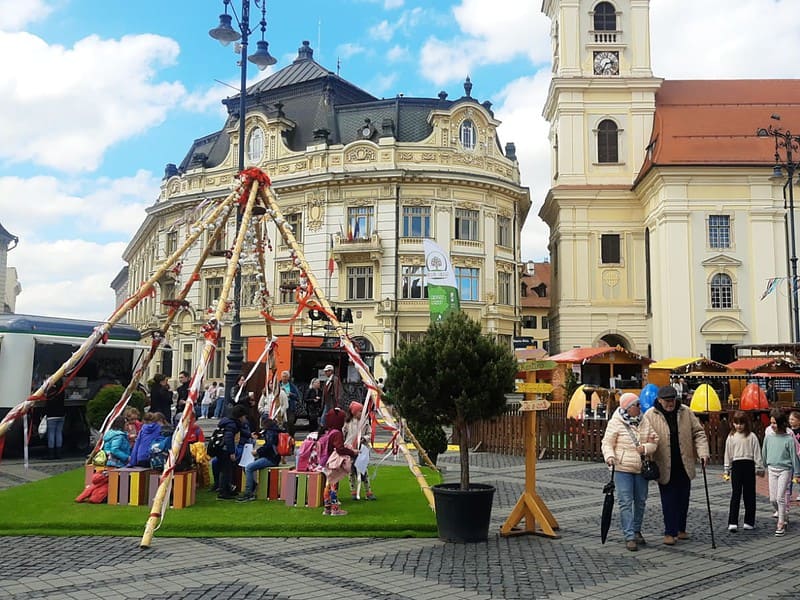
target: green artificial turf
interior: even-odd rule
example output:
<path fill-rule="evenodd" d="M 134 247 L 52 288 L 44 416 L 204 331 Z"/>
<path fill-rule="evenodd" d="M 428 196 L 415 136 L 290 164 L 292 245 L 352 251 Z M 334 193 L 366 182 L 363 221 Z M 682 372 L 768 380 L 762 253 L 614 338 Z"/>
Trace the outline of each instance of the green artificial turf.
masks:
<path fill-rule="evenodd" d="M 169 509 L 156 536 L 179 537 L 435 537 L 437 532 L 435 517 L 413 475 L 406 466 L 379 466 L 372 486 L 378 501 L 350 501 L 348 481 L 339 483 L 342 506 L 350 514 L 339 517 L 322 516 L 322 508 L 287 507 L 284 502 L 259 500 L 245 503 L 217 500 L 214 493 L 198 489 L 196 504 L 183 510 Z M 114 506 L 77 503 L 73 500 L 83 489 L 84 470 L 81 468 L 35 482 L 0 491 L 0 535 L 59 535 L 142 536 L 150 508 L 146 506 Z M 422 470 L 429 484 L 441 483 L 440 474 L 426 469 Z"/>

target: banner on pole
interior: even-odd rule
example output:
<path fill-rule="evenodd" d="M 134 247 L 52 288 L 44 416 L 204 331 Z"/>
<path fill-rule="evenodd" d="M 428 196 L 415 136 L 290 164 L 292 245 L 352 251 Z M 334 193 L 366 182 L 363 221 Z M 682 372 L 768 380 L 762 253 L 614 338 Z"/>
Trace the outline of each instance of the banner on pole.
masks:
<path fill-rule="evenodd" d="M 449 312 L 460 310 L 459 296 L 453 267 L 448 255 L 435 241 L 428 239 L 423 239 L 423 245 L 425 256 L 425 274 L 429 300 L 431 322 L 441 322 Z"/>

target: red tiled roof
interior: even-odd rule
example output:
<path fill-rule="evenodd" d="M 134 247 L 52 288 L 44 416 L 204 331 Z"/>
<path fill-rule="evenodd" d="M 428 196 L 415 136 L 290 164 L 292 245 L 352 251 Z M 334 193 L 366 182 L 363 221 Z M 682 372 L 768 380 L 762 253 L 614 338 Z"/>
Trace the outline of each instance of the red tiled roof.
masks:
<path fill-rule="evenodd" d="M 774 138 L 757 138 L 756 130 L 769 126 L 800 127 L 800 79 L 794 80 L 712 80 L 664 81 L 656 95 L 656 106 L 651 143 L 653 147 L 641 170 L 641 176 L 654 166 L 673 165 L 772 165 L 774 161 Z M 771 114 L 781 115 L 781 121 L 770 120 Z"/>
<path fill-rule="evenodd" d="M 523 274 L 520 278 L 520 283 L 527 285 L 527 296 L 520 296 L 520 302 L 522 307 L 538 308 L 549 308 L 550 304 L 551 280 L 551 266 L 549 262 L 536 262 L 534 265 L 534 275 Z M 539 297 L 533 289 L 543 283 L 547 289 L 545 297 Z"/>
<path fill-rule="evenodd" d="M 750 372 L 760 371 L 765 368 L 774 371 L 784 369 L 791 370 L 794 364 L 782 357 L 771 356 L 773 357 L 748 357 L 742 358 L 728 364 L 729 369 L 744 370 Z"/>
<path fill-rule="evenodd" d="M 568 351 L 552 356 L 549 360 L 561 363 L 580 363 L 590 361 L 591 359 L 615 352 L 622 353 L 638 360 L 639 359 L 647 363 L 652 363 L 652 360 L 634 353 L 630 352 L 619 346 L 614 347 L 606 346 L 604 347 L 592 347 L 574 348 Z"/>

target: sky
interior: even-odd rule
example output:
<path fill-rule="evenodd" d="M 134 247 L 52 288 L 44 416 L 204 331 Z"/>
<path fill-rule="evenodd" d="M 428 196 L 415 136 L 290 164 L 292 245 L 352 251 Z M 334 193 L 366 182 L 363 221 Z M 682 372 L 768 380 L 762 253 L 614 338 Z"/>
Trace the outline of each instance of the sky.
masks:
<path fill-rule="evenodd" d="M 109 284 L 124 265 L 121 254 L 157 196 L 166 163 L 180 163 L 194 139 L 221 129 L 225 119 L 222 99 L 237 92 L 240 73 L 232 46 L 225 48 L 209 37 L 208 30 L 217 25 L 223 0 L 0 0 L 0 55 L 5 56 L 0 83 L 0 223 L 21 241 L 8 255 L 8 265 L 16 268 L 23 288 L 15 312 L 103 320 L 113 312 L 114 296 Z M 531 189 L 532 206 L 522 236 L 522 260 L 546 260 L 548 229 L 537 215 L 550 184 L 547 124 L 541 116 L 551 75 L 550 22 L 541 12 L 541 0 L 305 0 L 301 3 L 268 0 L 266 39 L 278 65 L 263 72 L 248 69 L 250 85 L 292 62 L 303 39 L 311 41 L 316 61 L 378 97 L 411 96 L 435 97 L 441 89 L 460 97 L 466 74 L 473 81 L 472 97 L 493 102 L 501 144 L 515 142 L 523 184 Z M 653 75 L 670 79 L 795 78 L 800 47 L 798 0 L 651 0 L 651 48 Z M 253 5 L 251 45 L 260 38 L 261 11 Z M 243 0 L 233 0 L 231 5 L 239 13 Z"/>

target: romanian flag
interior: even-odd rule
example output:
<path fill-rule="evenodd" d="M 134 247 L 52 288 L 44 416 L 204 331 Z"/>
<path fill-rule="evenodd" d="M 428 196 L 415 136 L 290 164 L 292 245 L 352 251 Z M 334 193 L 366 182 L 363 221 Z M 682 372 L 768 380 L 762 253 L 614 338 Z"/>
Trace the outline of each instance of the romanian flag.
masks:
<path fill-rule="evenodd" d="M 348 221 L 347 234 L 347 240 L 352 242 L 353 238 L 353 232 L 351 227 L 351 223 L 352 222 Z"/>
<path fill-rule="evenodd" d="M 359 239 L 360 235 L 359 219 L 356 219 L 355 222 L 353 234 L 353 238 L 358 239 Z"/>
<path fill-rule="evenodd" d="M 335 265 L 333 254 L 333 249 L 334 245 L 333 236 L 331 233 L 329 236 L 330 240 L 329 247 L 328 270 L 329 275 L 332 275 L 334 271 Z"/>

